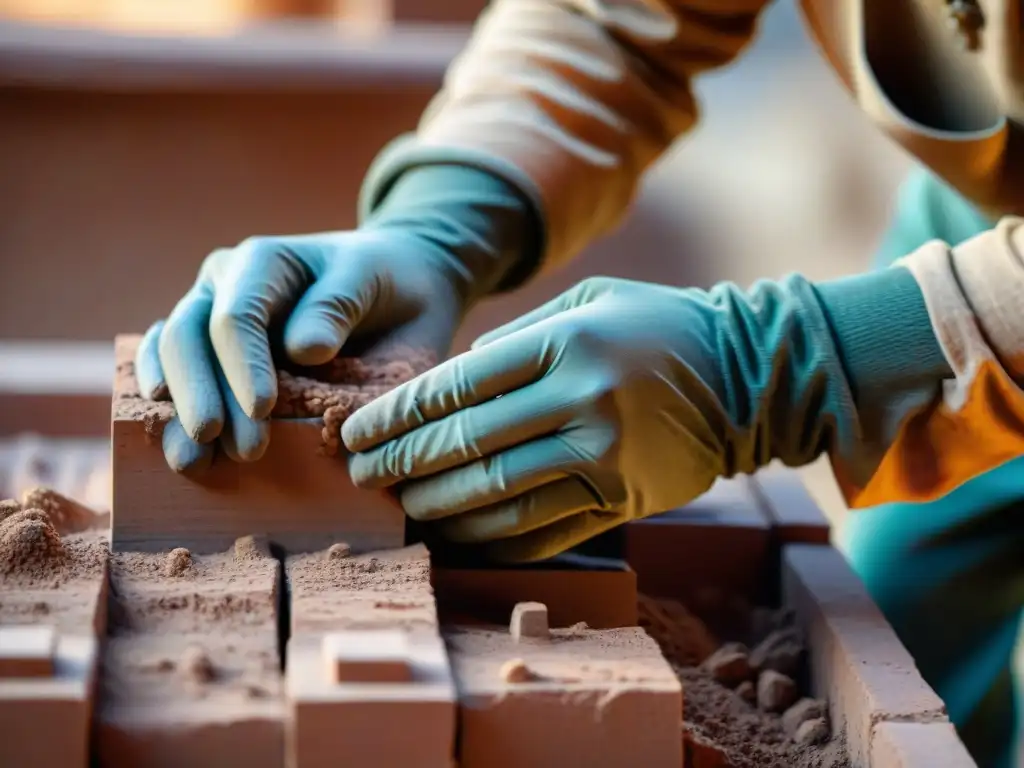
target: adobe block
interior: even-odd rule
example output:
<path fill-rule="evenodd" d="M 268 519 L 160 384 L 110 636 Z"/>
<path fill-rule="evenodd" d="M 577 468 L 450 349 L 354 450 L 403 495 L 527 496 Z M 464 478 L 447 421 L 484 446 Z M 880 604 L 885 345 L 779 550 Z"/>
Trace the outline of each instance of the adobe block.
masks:
<path fill-rule="evenodd" d="M 322 551 L 287 558 L 286 568 L 291 598 L 292 635 L 287 649 L 286 688 L 291 713 L 287 733 L 287 764 L 292 768 L 326 768 L 340 763 L 388 768 L 450 768 L 453 760 L 456 719 L 456 696 L 446 651 L 438 629 L 438 617 L 430 582 L 430 559 L 426 548 L 421 544 L 400 549 L 352 555 L 336 545 Z"/>
<path fill-rule="evenodd" d="M 357 490 L 348 477 L 345 452 L 337 449 L 336 435 L 326 439 L 323 418 L 272 418 L 270 428 L 270 446 L 258 462 L 238 463 L 218 455 L 211 469 L 194 478 L 173 472 L 162 455 L 162 432 L 174 413 L 173 404 L 142 399 L 134 373 L 134 355 L 140 338 L 136 336 L 117 336 L 116 345 L 117 372 L 114 388 L 112 435 L 113 496 L 112 533 L 114 550 L 159 551 L 180 545 L 202 555 L 226 550 L 236 538 L 256 533 L 265 536 L 290 552 L 314 551 L 342 539 L 356 552 L 404 545 L 405 518 L 400 506 L 384 493 Z M 387 387 L 354 388 L 351 396 L 369 400 Z"/>
<path fill-rule="evenodd" d="M 0 626 L 0 679 L 26 679 L 51 677 L 54 672 L 54 656 L 56 648 L 56 632 L 52 626 Z"/>
<path fill-rule="evenodd" d="M 716 589 L 751 596 L 762 589 L 771 545 L 771 524 L 761 508 L 761 501 L 752 490 L 749 478 L 743 476 L 719 481 L 705 494 L 687 506 L 626 524 L 626 559 L 637 574 L 638 588 L 643 594 L 689 601 L 695 589 Z"/>
<path fill-rule="evenodd" d="M 592 628 L 608 628 L 636 626 L 638 620 L 637 607 L 637 574 L 632 570 L 585 570 L 531 567 L 527 568 L 466 568 L 433 568 L 431 579 L 441 613 L 446 623 L 459 623 L 470 617 L 475 620 L 504 625 L 517 603 L 534 602 L 546 605 L 551 626 L 567 627 L 582 621 Z"/>
<path fill-rule="evenodd" d="M 561 768 L 570 756 L 573 764 L 591 766 L 643 765 L 652 768 L 678 768 L 682 760 L 681 738 L 682 692 L 680 683 L 653 640 L 638 628 L 595 630 L 576 628 L 551 630 L 551 643 L 516 643 L 506 630 L 462 626 L 446 632 L 459 696 L 461 725 L 459 764 L 462 768 Z"/>
<path fill-rule="evenodd" d="M 165 553 L 113 553 L 111 565 L 112 592 L 115 596 L 109 637 L 106 642 L 95 731 L 95 746 L 99 765 L 115 768 L 126 765 L 168 768 L 188 765 L 212 768 L 238 764 L 256 768 L 280 768 L 284 760 L 284 701 L 278 637 L 278 602 L 281 592 L 279 563 L 255 539 L 241 539 L 233 549 L 219 554 L 182 557 L 180 549 Z"/>
<path fill-rule="evenodd" d="M 814 696 L 828 700 L 833 732 L 845 731 L 853 765 L 869 765 L 875 725 L 887 721 L 932 723 L 948 721 L 944 703 L 920 675 L 913 660 L 842 555 L 832 547 L 809 544 L 792 544 L 783 549 L 782 587 L 785 604 L 793 607 L 808 641 Z"/>
<path fill-rule="evenodd" d="M 901 722 L 883 722 L 876 726 L 872 737 L 871 768 L 978 768 L 977 764 L 970 756 L 952 724 L 947 722 L 925 723 Z"/>

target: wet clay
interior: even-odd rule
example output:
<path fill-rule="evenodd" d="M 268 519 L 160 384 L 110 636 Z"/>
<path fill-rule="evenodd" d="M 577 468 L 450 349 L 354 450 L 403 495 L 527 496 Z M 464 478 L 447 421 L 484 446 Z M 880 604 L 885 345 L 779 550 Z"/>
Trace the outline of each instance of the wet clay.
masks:
<path fill-rule="evenodd" d="M 109 547 L 107 532 L 95 530 L 61 534 L 48 513 L 40 509 L 20 509 L 9 502 L 1 508 L 5 516 L 0 522 L 0 624 L 45 624 L 55 627 L 58 631 L 92 635 L 101 619 L 103 584 Z"/>
<path fill-rule="evenodd" d="M 436 355 L 430 351 L 401 347 L 390 349 L 386 357 L 337 358 L 321 366 L 278 370 L 278 397 L 271 414 L 272 418 L 289 419 L 323 418 L 323 451 L 329 455 L 338 450 L 341 425 L 354 411 L 398 385 L 431 368 L 437 361 Z M 138 343 L 138 337 L 118 337 L 118 345 L 125 345 L 118 351 L 117 358 L 113 419 L 142 421 L 151 435 L 159 435 L 165 423 L 175 415 L 166 390 L 157 393 L 156 402 L 143 398 L 135 374 L 134 351 Z"/>
<path fill-rule="evenodd" d="M 397 629 L 435 632 L 438 625 L 437 612 L 430 580 L 429 554 L 423 545 L 356 555 L 345 555 L 346 547 L 338 543 L 323 551 L 289 558 L 286 565 L 291 601 L 292 634 L 359 629 Z"/>
<path fill-rule="evenodd" d="M 785 714 L 771 714 L 762 710 L 753 696 L 758 669 L 750 664 L 751 659 L 766 670 L 760 674 L 777 674 L 769 667 L 785 663 L 791 648 L 784 640 L 790 639 L 787 614 L 783 612 L 761 618 L 752 629 L 752 652 L 747 654 L 746 647 L 736 642 L 721 646 L 700 620 L 675 601 L 655 599 L 644 596 L 640 604 L 641 623 L 659 644 L 683 685 L 684 699 L 683 729 L 686 752 L 685 764 L 694 768 L 848 768 L 851 764 L 842 734 L 821 745 L 796 742 L 784 723 Z M 727 664 L 731 656 L 744 656 L 749 686 L 726 678 Z"/>
<path fill-rule="evenodd" d="M 110 567 L 112 606 L 100 686 L 98 742 L 102 765 L 223 765 L 234 764 L 279 766 L 283 759 L 283 699 L 277 629 L 279 563 L 258 539 L 240 539 L 232 550 L 214 555 L 195 555 L 182 548 L 159 553 L 113 552 Z"/>

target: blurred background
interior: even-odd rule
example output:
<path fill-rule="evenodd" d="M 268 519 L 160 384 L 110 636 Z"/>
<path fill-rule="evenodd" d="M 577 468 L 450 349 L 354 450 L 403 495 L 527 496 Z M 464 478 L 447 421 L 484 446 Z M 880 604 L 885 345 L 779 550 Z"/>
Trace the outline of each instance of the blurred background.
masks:
<path fill-rule="evenodd" d="M 143 331 L 187 290 L 205 253 L 255 234 L 283 234 L 344 228 L 353 225 L 356 193 L 369 161 L 390 138 L 412 128 L 486 0 L 0 0 L 0 490 L 6 495 L 42 481 L 103 507 L 110 490 L 104 474 L 114 333 Z M 574 266 L 517 294 L 489 302 L 474 312 L 457 344 L 463 349 L 475 335 L 535 306 L 590 273 L 701 287 L 725 279 L 744 284 L 797 271 L 818 279 L 866 270 L 909 160 L 874 131 L 854 108 L 807 38 L 794 2 L 778 2 L 766 14 L 757 41 L 738 63 L 697 83 L 704 107 L 704 121 L 650 176 L 631 216 L 620 232 L 593 246 Z M 826 465 L 805 471 L 810 488 L 831 515 L 840 516 L 843 508 Z"/>

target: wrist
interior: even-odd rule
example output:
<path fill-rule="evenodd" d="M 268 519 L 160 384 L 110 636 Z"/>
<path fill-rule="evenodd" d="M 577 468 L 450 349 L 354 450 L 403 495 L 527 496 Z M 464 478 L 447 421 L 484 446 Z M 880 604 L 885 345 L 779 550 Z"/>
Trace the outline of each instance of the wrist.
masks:
<path fill-rule="evenodd" d="M 813 288 L 817 294 L 847 375 L 855 402 L 883 399 L 904 392 L 934 385 L 953 374 L 934 331 L 920 286 L 908 269 L 898 266 L 877 272 L 821 283 Z"/>
<path fill-rule="evenodd" d="M 376 228 L 398 228 L 428 244 L 445 263 L 467 305 L 512 283 L 536 236 L 537 228 L 530 206 L 507 183 L 495 176 L 474 168 L 456 165 L 427 165 L 405 171 L 388 190 L 364 226 Z"/>

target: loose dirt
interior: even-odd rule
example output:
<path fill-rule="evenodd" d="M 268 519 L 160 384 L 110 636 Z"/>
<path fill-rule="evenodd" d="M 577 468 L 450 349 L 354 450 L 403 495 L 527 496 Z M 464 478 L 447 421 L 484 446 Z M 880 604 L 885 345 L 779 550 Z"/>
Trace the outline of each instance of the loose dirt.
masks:
<path fill-rule="evenodd" d="M 809 713 L 820 712 L 823 705 L 810 706 L 808 699 L 796 704 L 790 716 L 765 712 L 750 697 L 755 688 L 729 678 L 730 686 L 719 682 L 737 667 L 729 661 L 737 652 L 747 656 L 748 682 L 776 666 L 785 666 L 793 655 L 794 631 L 785 612 L 759 616 L 752 630 L 751 646 L 755 649 L 747 655 L 745 646 L 733 642 L 720 648 L 706 627 L 680 603 L 643 597 L 640 604 L 641 624 L 659 644 L 684 686 L 684 713 L 685 765 L 696 768 L 850 768 L 844 737 L 839 733 L 823 744 L 797 743 L 791 730 L 802 724 L 793 718 L 798 707 Z M 810 737 L 811 729 L 804 728 L 801 737 Z M 794 664 L 802 663 L 801 654 L 796 654 Z M 787 669 L 787 673 L 796 675 L 797 669 Z"/>
<path fill-rule="evenodd" d="M 323 420 L 323 452 L 331 456 L 340 446 L 340 425 L 356 410 L 398 385 L 431 368 L 437 361 L 436 355 L 428 351 L 408 348 L 394 348 L 388 351 L 387 357 L 337 358 L 322 366 L 278 370 L 278 398 L 271 414 L 272 418 L 287 419 L 319 418 Z M 142 421 L 151 435 L 157 436 L 175 413 L 167 391 L 158 392 L 158 401 L 143 399 L 136 380 L 133 348 L 116 366 L 114 419 Z"/>
<path fill-rule="evenodd" d="M 7 500 L 0 507 L 0 608 L 0 623 L 17 624 L 45 623 L 54 626 L 59 631 L 91 633 L 101 607 L 102 585 L 109 548 L 106 531 L 90 530 L 61 534 L 59 526 L 66 522 L 61 510 L 32 508 L 24 509 L 20 503 Z"/>
<path fill-rule="evenodd" d="M 146 750 L 140 733 L 181 734 L 183 739 L 208 738 L 226 725 L 256 720 L 279 723 L 284 712 L 277 630 L 277 613 L 280 566 L 257 538 L 240 539 L 232 550 L 214 555 L 194 555 L 182 547 L 163 553 L 114 552 L 110 560 L 112 605 L 100 684 L 100 715 L 104 750 L 131 741 L 134 749 Z"/>
<path fill-rule="evenodd" d="M 286 566 L 291 602 L 292 633 L 361 629 L 403 629 L 409 631 L 436 631 L 438 620 L 430 579 L 429 555 L 423 545 L 357 555 L 338 556 L 345 548 L 336 544 L 323 551 L 289 558 Z"/>

